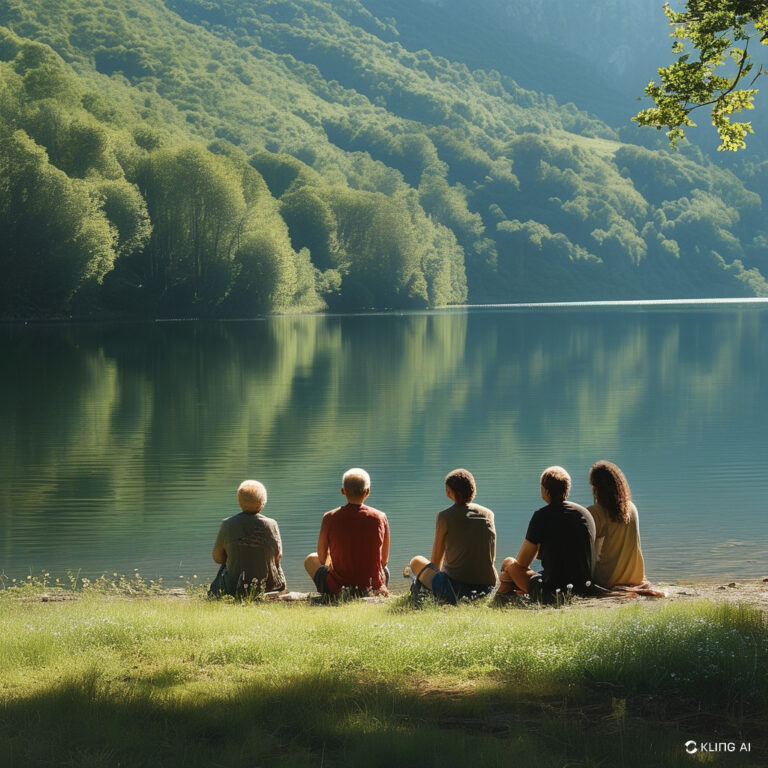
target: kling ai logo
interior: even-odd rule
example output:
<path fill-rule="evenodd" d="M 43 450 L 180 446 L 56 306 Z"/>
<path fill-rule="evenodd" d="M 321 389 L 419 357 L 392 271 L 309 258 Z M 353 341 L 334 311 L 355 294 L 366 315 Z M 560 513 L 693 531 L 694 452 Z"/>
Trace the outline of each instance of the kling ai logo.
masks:
<path fill-rule="evenodd" d="M 698 753 L 720 753 L 751 752 L 751 742 L 742 742 L 740 745 L 734 742 L 697 742 L 693 740 L 689 740 L 684 745 L 686 752 L 692 755 Z"/>

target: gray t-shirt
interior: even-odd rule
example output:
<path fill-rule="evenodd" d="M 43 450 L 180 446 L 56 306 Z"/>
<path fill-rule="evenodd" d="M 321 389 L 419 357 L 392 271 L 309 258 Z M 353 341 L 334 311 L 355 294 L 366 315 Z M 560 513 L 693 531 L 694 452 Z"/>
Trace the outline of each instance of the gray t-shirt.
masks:
<path fill-rule="evenodd" d="M 496 585 L 497 574 L 494 564 L 496 549 L 496 535 L 494 523 L 494 516 L 491 510 L 474 503 L 463 505 L 456 504 L 438 513 L 438 520 L 442 520 L 446 525 L 446 549 L 442 570 L 451 578 L 464 584 L 479 585 Z"/>
<path fill-rule="evenodd" d="M 285 589 L 286 583 L 283 571 L 277 560 L 277 556 L 282 550 L 280 533 L 276 521 L 259 513 L 241 513 L 222 520 L 216 541 L 226 552 L 226 588 L 228 593 L 234 593 L 242 573 L 243 578 L 242 583 L 246 585 L 258 582 L 266 592 Z"/>

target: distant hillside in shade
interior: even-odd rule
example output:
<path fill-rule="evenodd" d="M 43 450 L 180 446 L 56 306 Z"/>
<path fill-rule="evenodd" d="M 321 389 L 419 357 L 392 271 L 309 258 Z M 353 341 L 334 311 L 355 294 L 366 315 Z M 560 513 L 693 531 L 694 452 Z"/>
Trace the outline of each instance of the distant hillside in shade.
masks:
<path fill-rule="evenodd" d="M 762 164 L 753 158 L 735 173 L 714 163 L 694 148 L 671 155 L 650 136 L 616 123 L 608 107 L 618 83 L 564 44 L 551 50 L 551 71 L 535 65 L 536 37 L 518 24 L 513 55 L 504 58 L 505 27 L 491 22 L 503 3 L 486 2 L 472 27 L 461 13 L 468 4 L 385 0 L 267 0 L 245 3 L 235 0 L 0 0 L 0 224 L 6 235 L 1 257 L 0 311 L 5 317 L 111 313 L 146 316 L 248 315 L 283 309 L 425 307 L 466 302 L 619 298 L 767 295 L 768 254 L 762 200 L 767 193 Z M 626 143 L 637 134 L 647 146 Z"/>

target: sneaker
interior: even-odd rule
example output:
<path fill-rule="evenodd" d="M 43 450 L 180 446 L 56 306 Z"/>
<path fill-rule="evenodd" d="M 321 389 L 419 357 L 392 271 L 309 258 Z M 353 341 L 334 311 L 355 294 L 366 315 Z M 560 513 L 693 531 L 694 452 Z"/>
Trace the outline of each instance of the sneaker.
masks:
<path fill-rule="evenodd" d="M 422 603 L 424 598 L 423 589 L 423 585 L 419 581 L 414 579 L 411 584 L 410 588 L 410 592 L 413 602 L 415 608 L 419 608 Z"/>

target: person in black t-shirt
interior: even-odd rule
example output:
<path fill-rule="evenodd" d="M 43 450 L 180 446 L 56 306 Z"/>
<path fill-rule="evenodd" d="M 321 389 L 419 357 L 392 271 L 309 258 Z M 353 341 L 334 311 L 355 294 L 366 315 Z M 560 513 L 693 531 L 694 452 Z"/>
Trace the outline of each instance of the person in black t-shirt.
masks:
<path fill-rule="evenodd" d="M 507 557 L 502 563 L 500 573 L 500 584 L 497 594 L 513 592 L 530 594 L 532 599 L 541 602 L 555 602 L 558 589 L 564 594 L 587 594 L 590 588 L 594 557 L 595 527 L 594 520 L 587 509 L 567 500 L 571 485 L 571 477 L 562 467 L 554 466 L 545 470 L 541 476 L 541 495 L 547 505 L 536 511 L 531 518 L 524 541 L 516 558 Z M 542 561 L 542 572 L 538 573 L 529 567 L 536 557 Z"/>

